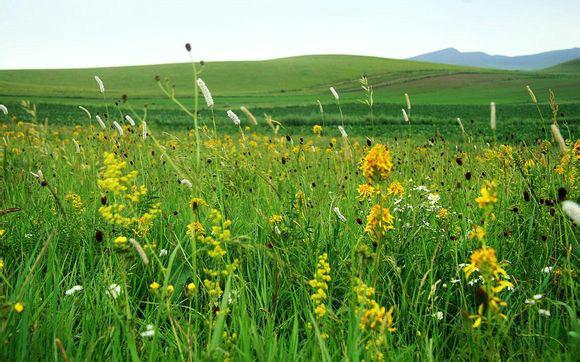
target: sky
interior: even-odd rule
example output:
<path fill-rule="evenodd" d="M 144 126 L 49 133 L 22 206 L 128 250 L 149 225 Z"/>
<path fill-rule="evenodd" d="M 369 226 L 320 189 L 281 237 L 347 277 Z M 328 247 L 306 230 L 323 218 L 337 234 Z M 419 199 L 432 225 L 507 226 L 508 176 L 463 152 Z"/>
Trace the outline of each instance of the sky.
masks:
<path fill-rule="evenodd" d="M 206 61 L 267 59 L 306 54 L 354 54 L 398 58 L 404 58 L 453 46 L 462 51 L 483 51 L 491 54 L 520 55 L 580 46 L 580 0 L 327 0 L 156 0 L 74 0 L 0 0 L 0 69 L 49 68 L 72 68 L 183 62 L 189 60 L 183 44 L 191 42 L 193 59 Z"/>

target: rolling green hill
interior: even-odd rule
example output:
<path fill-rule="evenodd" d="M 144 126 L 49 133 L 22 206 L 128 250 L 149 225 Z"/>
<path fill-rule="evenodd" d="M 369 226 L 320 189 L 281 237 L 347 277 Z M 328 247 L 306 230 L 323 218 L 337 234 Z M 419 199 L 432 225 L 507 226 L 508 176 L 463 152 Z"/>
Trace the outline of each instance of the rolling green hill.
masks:
<path fill-rule="evenodd" d="M 415 102 L 427 104 L 472 104 L 487 103 L 491 100 L 501 103 L 519 103 L 527 101 L 527 95 L 523 90 L 529 83 L 540 95 L 549 88 L 555 89 L 561 101 L 580 101 L 580 74 L 563 76 L 555 72 L 512 72 L 373 57 L 344 55 L 312 55 L 261 61 L 244 61 L 210 62 L 205 64 L 202 76 L 216 98 L 222 98 L 225 104 L 242 102 L 260 105 L 292 105 L 310 103 L 319 98 L 324 102 L 332 102 L 328 87 L 333 85 L 339 91 L 344 102 L 354 101 L 361 97 L 358 79 L 365 73 L 375 89 L 375 102 L 393 103 L 400 102 L 402 93 L 411 93 Z M 109 99 L 126 94 L 133 99 L 162 102 L 163 95 L 155 84 L 154 77 L 158 75 L 174 84 L 178 96 L 184 97 L 192 95 L 192 82 L 191 63 L 106 68 L 47 70 L 0 70 L 0 98 L 18 99 L 25 98 L 40 101 L 71 102 L 75 103 L 80 99 L 87 101 L 99 102 L 101 98 L 93 77 L 98 74 L 104 81 Z"/>
<path fill-rule="evenodd" d="M 559 64 L 555 66 L 548 68 L 545 71 L 553 73 L 576 74 L 580 74 L 580 58 L 578 58 L 573 60 Z"/>

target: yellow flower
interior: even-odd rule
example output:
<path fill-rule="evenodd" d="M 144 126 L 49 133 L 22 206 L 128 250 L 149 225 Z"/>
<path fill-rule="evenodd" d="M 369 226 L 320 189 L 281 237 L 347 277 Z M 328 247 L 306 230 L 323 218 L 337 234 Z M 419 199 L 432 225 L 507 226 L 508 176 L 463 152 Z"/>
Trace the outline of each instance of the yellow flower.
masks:
<path fill-rule="evenodd" d="M 496 193 L 497 183 L 494 181 L 485 181 L 485 182 L 480 191 L 482 195 L 474 200 L 478 203 L 480 208 L 483 208 L 489 205 L 497 202 L 497 191 Z"/>
<path fill-rule="evenodd" d="M 363 185 L 359 185 L 357 190 L 359 194 L 359 200 L 362 201 L 366 199 L 371 198 L 378 191 L 370 184 L 361 184 Z"/>
<path fill-rule="evenodd" d="M 172 285 L 168 285 L 166 288 L 167 295 L 168 294 L 172 294 L 174 291 L 174 286 Z"/>
<path fill-rule="evenodd" d="M 445 219 L 449 217 L 450 213 L 448 209 L 444 208 L 440 208 L 437 214 L 438 218 L 443 219 Z"/>
<path fill-rule="evenodd" d="M 391 214 L 389 209 L 385 208 L 378 204 L 375 204 L 372 208 L 367 218 L 367 223 L 365 228 L 365 232 L 369 233 L 377 238 L 381 238 L 385 236 L 388 230 L 394 229 L 393 222 L 394 218 Z"/>
<path fill-rule="evenodd" d="M 312 129 L 312 132 L 317 135 L 320 136 L 322 133 L 323 128 L 319 125 L 314 125 Z"/>
<path fill-rule="evenodd" d="M 1 237 L 5 234 L 5 230 L 4 229 L 0 229 L 0 237 Z"/>
<path fill-rule="evenodd" d="M 13 306 L 14 310 L 18 313 L 21 313 L 24 309 L 24 305 L 21 303 L 19 302 L 13 305 L 15 306 Z"/>
<path fill-rule="evenodd" d="M 315 313 L 318 318 L 323 318 L 326 314 L 326 306 L 324 302 L 327 298 L 328 283 L 331 279 L 330 272 L 330 266 L 327 261 L 328 257 L 327 252 L 318 257 L 317 269 L 313 279 L 309 281 L 309 285 L 313 288 L 314 292 L 311 296 L 311 298 L 316 305 L 315 309 Z"/>
<path fill-rule="evenodd" d="M 389 151 L 386 145 L 380 144 L 376 144 L 360 162 L 360 169 L 363 173 L 363 176 L 370 182 L 374 179 L 385 180 L 389 175 L 393 167 Z"/>
<path fill-rule="evenodd" d="M 284 220 L 283 219 L 282 215 L 272 215 L 269 219 L 269 223 L 271 224 L 275 224 L 280 223 Z"/>
<path fill-rule="evenodd" d="M 389 185 L 388 192 L 389 195 L 394 195 L 403 196 L 404 192 L 404 188 L 403 187 L 398 181 L 394 181 Z"/>
<path fill-rule="evenodd" d="M 192 209 L 194 212 L 198 210 L 200 206 L 208 206 L 207 202 L 201 198 L 192 198 L 190 201 L 190 205 Z"/>
<path fill-rule="evenodd" d="M 114 244 L 119 245 L 124 245 L 128 241 L 127 237 L 122 236 L 118 236 L 114 241 Z"/>
<path fill-rule="evenodd" d="M 474 225 L 473 230 L 470 231 L 468 235 L 469 238 L 472 239 L 476 238 L 481 241 L 482 240 L 483 240 L 486 234 L 485 230 L 483 227 Z"/>
<path fill-rule="evenodd" d="M 465 267 L 464 270 L 466 277 L 469 277 L 474 271 L 478 270 L 481 275 L 485 276 L 491 276 L 497 280 L 499 280 L 501 276 L 507 277 L 507 273 L 505 271 L 497 262 L 496 254 L 494 249 L 490 247 L 483 246 L 482 248 L 473 252 L 470 258 L 471 264 Z"/>
<path fill-rule="evenodd" d="M 149 287 L 152 291 L 156 291 L 160 286 L 161 285 L 157 282 L 156 281 L 152 282 L 149 286 Z"/>
<path fill-rule="evenodd" d="M 193 294 L 197 289 L 196 285 L 194 283 L 190 283 L 187 285 L 187 289 L 188 293 Z"/>
<path fill-rule="evenodd" d="M 4 268 L 4 260 L 0 258 L 0 270 L 1 272 Z"/>

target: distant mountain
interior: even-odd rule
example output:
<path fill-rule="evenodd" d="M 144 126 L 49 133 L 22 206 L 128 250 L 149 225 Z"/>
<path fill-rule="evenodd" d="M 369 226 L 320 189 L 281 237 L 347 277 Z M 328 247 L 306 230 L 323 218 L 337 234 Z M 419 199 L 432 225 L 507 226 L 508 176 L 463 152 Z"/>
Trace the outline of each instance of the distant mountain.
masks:
<path fill-rule="evenodd" d="M 580 58 L 580 48 L 575 48 L 552 51 L 529 55 L 515 56 L 490 55 L 482 52 L 462 52 L 454 48 L 449 48 L 413 57 L 407 59 L 409 60 L 458 65 L 491 68 L 517 70 L 535 70 L 549 67 L 578 58 Z"/>

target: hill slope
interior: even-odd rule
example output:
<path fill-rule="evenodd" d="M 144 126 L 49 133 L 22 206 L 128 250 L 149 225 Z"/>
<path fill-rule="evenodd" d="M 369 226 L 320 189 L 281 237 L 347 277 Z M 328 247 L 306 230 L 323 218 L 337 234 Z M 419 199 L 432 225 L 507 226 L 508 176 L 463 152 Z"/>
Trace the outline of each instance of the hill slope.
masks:
<path fill-rule="evenodd" d="M 449 48 L 409 58 L 409 60 L 414 60 L 446 64 L 503 69 L 519 70 L 535 70 L 548 67 L 580 57 L 580 48 L 575 48 L 545 52 L 536 54 L 512 57 L 499 55 L 491 55 L 481 52 L 462 52 L 454 48 Z"/>
<path fill-rule="evenodd" d="M 216 96 L 227 96 L 281 93 L 317 93 L 323 90 L 327 91 L 329 86 L 355 81 L 363 74 L 367 74 L 378 82 L 395 79 L 448 73 L 469 69 L 453 66 L 424 63 L 373 57 L 342 55 L 313 55 L 262 61 L 243 61 L 209 62 L 205 64 L 202 77 Z M 192 87 L 192 68 L 190 63 L 85 69 L 43 70 L 8 70 L 0 71 L 0 95 L 16 95 L 99 97 L 93 75 L 99 75 L 104 82 L 108 93 L 115 96 L 125 93 L 140 97 L 160 96 L 160 92 L 153 79 L 156 75 L 169 78 L 179 94 L 190 94 Z"/>
<path fill-rule="evenodd" d="M 549 72 L 556 73 L 560 73 L 567 74 L 565 73 L 576 74 L 580 74 L 580 58 L 576 58 L 576 59 L 566 62 L 557 65 L 546 69 L 543 71 Z"/>

